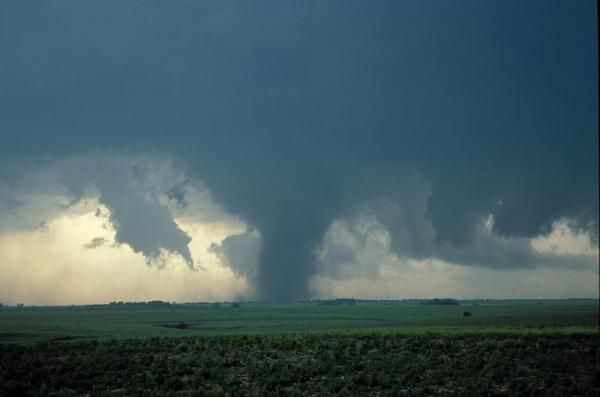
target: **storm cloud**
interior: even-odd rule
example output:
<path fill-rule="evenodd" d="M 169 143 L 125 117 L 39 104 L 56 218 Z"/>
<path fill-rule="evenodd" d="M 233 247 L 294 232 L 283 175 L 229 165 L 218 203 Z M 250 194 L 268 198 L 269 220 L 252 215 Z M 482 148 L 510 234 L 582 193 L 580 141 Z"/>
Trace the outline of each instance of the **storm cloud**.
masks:
<path fill-rule="evenodd" d="M 367 218 L 378 233 L 388 235 L 390 248 L 397 256 L 418 259 L 437 258 L 460 265 L 504 269 L 590 265 L 589 257 L 536 253 L 529 240 L 550 233 L 555 222 L 564 219 L 598 243 L 597 57 L 595 1 L 464 1 L 459 5 L 446 1 L 370 1 L 137 2 L 107 1 L 100 3 L 68 1 L 53 3 L 3 2 L 0 6 L 0 158 L 0 210 L 4 214 L 23 206 L 15 191 L 39 190 L 36 182 L 24 176 L 23 161 L 41 164 L 62 164 L 57 183 L 70 198 L 86 197 L 91 189 L 109 209 L 118 240 L 147 255 L 156 257 L 162 248 L 179 254 L 192 266 L 188 235 L 177 225 L 165 200 L 171 200 L 186 211 L 186 188 L 201 181 L 226 212 L 240 217 L 260 235 L 260 250 L 254 244 L 246 261 L 232 247 L 244 242 L 231 238 L 214 247 L 238 274 L 250 275 L 260 299 L 289 300 L 309 297 L 309 282 L 319 269 L 319 258 L 339 262 L 356 261 L 374 267 L 348 250 L 317 254 L 336 221 L 360 233 Z M 167 158 L 183 164 L 185 171 L 167 175 L 151 171 L 156 158 Z M 131 162 L 136 156 L 152 160 Z"/>

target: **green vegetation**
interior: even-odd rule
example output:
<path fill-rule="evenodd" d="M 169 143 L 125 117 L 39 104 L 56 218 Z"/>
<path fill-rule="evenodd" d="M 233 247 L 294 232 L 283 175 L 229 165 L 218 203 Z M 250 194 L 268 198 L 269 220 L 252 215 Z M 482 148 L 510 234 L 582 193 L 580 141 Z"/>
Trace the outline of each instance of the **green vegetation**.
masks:
<path fill-rule="evenodd" d="M 157 338 L 103 341 L 83 341 L 26 345 L 0 344 L 0 395 L 10 396 L 33 395 L 115 395 L 119 396 L 152 395 L 191 396 L 252 395 L 377 395 L 410 396 L 449 395 L 465 396 L 496 395 L 596 396 L 600 390 L 600 337 L 588 334 L 562 336 L 517 334 L 479 335 L 429 335 L 413 336 L 373 334 L 345 335 L 301 333 L 303 334 L 174 338 Z"/>
<path fill-rule="evenodd" d="M 236 308 L 225 306 L 176 306 L 161 308 L 119 308 L 104 306 L 93 308 L 66 307 L 50 309 L 5 309 L 0 311 L 0 342 L 15 343 L 86 338 L 136 338 L 170 336 L 251 334 L 265 334 L 313 331 L 359 332 L 366 329 L 382 333 L 394 333 L 409 334 L 435 332 L 441 333 L 490 332 L 574 332 L 597 331 L 599 305 L 564 304 L 482 305 L 440 305 L 362 303 L 351 305 L 329 305 L 321 306 L 316 303 L 302 303 L 283 305 L 253 304 L 245 303 Z M 472 315 L 464 317 L 465 309 Z"/>
<path fill-rule="evenodd" d="M 395 396 L 464 395 L 569 395 L 596 396 L 600 390 L 600 361 L 599 306 L 595 304 L 487 304 L 454 305 L 378 303 L 322 304 L 315 302 L 284 305 L 253 304 L 229 305 L 137 305 L 119 304 L 89 307 L 0 309 L 0 396 L 47 396 L 103 395 L 120 396 L 170 395 L 177 396 L 268 395 L 391 395 Z"/>

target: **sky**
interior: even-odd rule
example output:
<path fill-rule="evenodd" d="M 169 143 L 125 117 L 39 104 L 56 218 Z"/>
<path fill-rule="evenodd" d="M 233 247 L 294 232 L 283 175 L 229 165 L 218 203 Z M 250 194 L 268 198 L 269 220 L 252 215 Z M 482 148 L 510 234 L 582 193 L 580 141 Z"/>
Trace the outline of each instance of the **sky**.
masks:
<path fill-rule="evenodd" d="M 598 52 L 595 1 L 438 0 L 222 1 L 64 1 L 56 2 L 3 1 L 0 10 L 0 303 L 68 304 L 161 299 L 171 301 L 259 300 L 280 301 L 338 297 L 379 298 L 534 298 L 599 297 L 598 216 Z"/>

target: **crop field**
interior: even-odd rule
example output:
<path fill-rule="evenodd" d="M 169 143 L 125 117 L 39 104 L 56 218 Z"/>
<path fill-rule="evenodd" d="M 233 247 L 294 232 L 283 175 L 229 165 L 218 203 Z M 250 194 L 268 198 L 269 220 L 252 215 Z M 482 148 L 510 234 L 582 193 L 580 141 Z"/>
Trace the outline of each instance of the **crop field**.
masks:
<path fill-rule="evenodd" d="M 76 308 L 0 310 L 0 396 L 68 396 L 91 395 L 132 396 L 180 396 L 271 395 L 304 396 L 338 395 L 409 396 L 456 395 L 596 396 L 600 391 L 600 340 L 597 304 L 524 304 L 437 306 L 370 303 L 351 305 L 318 306 L 312 302 L 287 305 L 244 304 L 240 307 L 172 307 L 157 309 L 108 308 Z M 472 314 L 465 318 L 464 310 Z"/>
<path fill-rule="evenodd" d="M 590 327 L 597 329 L 599 322 L 599 306 L 595 304 L 510 304 L 443 306 L 410 304 L 393 304 L 371 303 L 344 305 L 320 306 L 314 303 L 299 303 L 295 304 L 245 304 L 238 308 L 201 306 L 177 306 L 147 309 L 111 308 L 105 305 L 95 308 L 65 307 L 53 309 L 29 308 L 21 310 L 0 310 L 0 343 L 99 338 L 132 338 L 166 336 L 261 334 L 313 331 L 330 331 L 353 332 L 366 330 L 383 333 L 478 332 L 511 332 L 517 330 L 528 330 L 533 331 L 553 328 L 558 331 L 585 331 Z M 463 311 L 470 311 L 471 317 L 463 317 Z"/>
<path fill-rule="evenodd" d="M 341 335 L 304 333 L 300 334 L 174 338 L 155 338 L 103 341 L 83 341 L 26 345 L 0 345 L 0 396 L 41 395 L 108 395 L 129 396 L 162 395 L 185 396 L 261 395 L 319 396 L 326 395 L 372 395 L 409 396 L 449 395 L 466 396 L 491 395 L 596 396 L 600 390 L 600 345 L 598 336 L 587 334 L 557 335 L 530 334 L 446 335 L 421 335 L 417 336 L 372 334 Z"/>

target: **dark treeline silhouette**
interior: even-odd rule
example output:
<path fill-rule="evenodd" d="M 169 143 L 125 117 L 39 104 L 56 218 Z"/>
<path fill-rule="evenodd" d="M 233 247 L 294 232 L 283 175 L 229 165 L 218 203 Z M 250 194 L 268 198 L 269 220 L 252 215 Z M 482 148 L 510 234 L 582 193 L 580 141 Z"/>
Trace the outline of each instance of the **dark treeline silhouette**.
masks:
<path fill-rule="evenodd" d="M 421 304 L 430 305 L 444 305 L 442 306 L 449 305 L 460 305 L 460 304 L 457 300 L 450 298 L 435 298 L 430 300 L 422 301 Z"/>
<path fill-rule="evenodd" d="M 140 302 L 130 301 L 125 302 L 123 301 L 114 301 L 109 303 L 109 306 L 114 307 L 135 307 L 142 306 L 146 307 L 150 306 L 155 307 L 168 307 L 172 306 L 172 303 L 160 300 L 153 300 L 151 301 L 138 301 Z"/>

